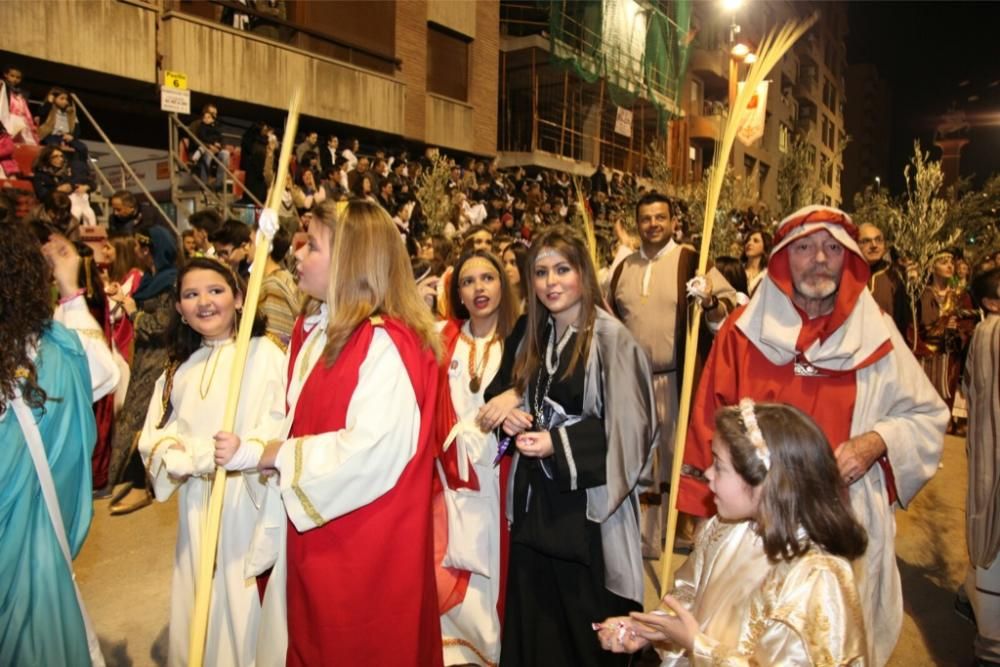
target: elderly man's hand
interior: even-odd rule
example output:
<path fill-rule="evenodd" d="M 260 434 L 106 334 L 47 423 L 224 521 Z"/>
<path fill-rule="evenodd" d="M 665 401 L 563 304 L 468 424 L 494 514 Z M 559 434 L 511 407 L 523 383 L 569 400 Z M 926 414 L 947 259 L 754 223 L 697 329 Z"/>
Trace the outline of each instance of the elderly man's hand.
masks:
<path fill-rule="evenodd" d="M 850 485 L 862 477 L 868 470 L 887 450 L 885 442 L 877 432 L 871 431 L 850 439 L 841 444 L 835 451 L 835 456 L 840 473 L 846 484 Z"/>

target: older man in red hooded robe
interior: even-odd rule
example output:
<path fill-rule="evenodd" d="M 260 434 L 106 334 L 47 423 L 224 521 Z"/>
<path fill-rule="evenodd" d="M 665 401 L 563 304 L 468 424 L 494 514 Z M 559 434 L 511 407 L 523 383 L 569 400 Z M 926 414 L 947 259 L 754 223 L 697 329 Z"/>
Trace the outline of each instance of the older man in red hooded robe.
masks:
<path fill-rule="evenodd" d="M 729 316 L 716 337 L 693 404 L 678 505 L 680 510 L 704 517 L 715 513 L 712 495 L 702 474 L 710 464 L 715 411 L 720 407 L 737 404 L 742 397 L 791 404 L 812 416 L 828 438 L 849 491 L 852 507 L 869 534 L 869 550 L 855 565 L 872 663 L 886 664 L 898 638 L 903 617 L 902 594 L 894 550 L 894 506 L 906 507 L 939 466 L 948 412 L 887 314 L 883 313 L 866 287 L 870 269 L 857 244 L 857 230 L 846 213 L 829 207 L 807 206 L 781 222 L 768 265 L 768 274 L 748 304 Z"/>

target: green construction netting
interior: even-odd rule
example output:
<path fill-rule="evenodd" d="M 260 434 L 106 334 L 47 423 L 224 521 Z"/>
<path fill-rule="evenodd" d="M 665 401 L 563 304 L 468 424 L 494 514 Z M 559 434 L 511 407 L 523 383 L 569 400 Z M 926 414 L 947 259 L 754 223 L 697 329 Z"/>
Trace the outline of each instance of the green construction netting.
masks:
<path fill-rule="evenodd" d="M 691 0 L 674 0 L 668 4 L 671 17 L 647 2 L 628 0 L 543 0 L 539 4 L 548 4 L 551 53 L 554 58 L 572 69 L 582 80 L 592 83 L 605 78 L 610 99 L 619 106 L 629 106 L 638 95 L 645 98 L 657 109 L 664 120 L 676 114 L 680 89 L 687 66 L 690 43 Z"/>

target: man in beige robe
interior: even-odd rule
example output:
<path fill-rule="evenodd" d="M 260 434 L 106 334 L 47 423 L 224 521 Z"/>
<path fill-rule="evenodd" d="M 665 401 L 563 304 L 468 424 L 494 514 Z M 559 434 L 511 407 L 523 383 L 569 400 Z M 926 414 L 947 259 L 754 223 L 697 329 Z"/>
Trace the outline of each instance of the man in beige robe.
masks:
<path fill-rule="evenodd" d="M 986 316 L 974 332 L 966 362 L 963 389 L 968 401 L 969 413 L 969 428 L 967 441 L 968 463 L 967 523 L 966 530 L 971 569 L 965 585 L 977 622 L 977 634 L 973 648 L 979 665 L 1000 664 L 1000 538 L 1000 425 L 998 421 L 998 406 L 1000 402 L 1000 287 L 1000 268 L 977 275 L 972 284 L 973 295 Z"/>
<path fill-rule="evenodd" d="M 657 558 L 661 555 L 667 511 L 667 502 L 673 457 L 675 428 L 679 407 L 680 379 L 684 361 L 688 308 L 685 285 L 695 276 L 699 256 L 691 246 L 678 244 L 673 240 L 676 223 L 668 197 L 653 191 L 641 198 L 636 207 L 636 219 L 641 242 L 640 249 L 623 260 L 615 270 L 610 282 L 608 300 L 614 313 L 626 326 L 652 361 L 659 439 L 647 479 L 648 491 L 641 496 L 643 557 Z M 735 291 L 714 267 L 708 273 L 709 295 L 702 300 L 709 329 L 718 329 L 735 302 Z M 707 352 L 709 337 L 704 335 L 701 340 L 706 343 L 702 352 Z"/>

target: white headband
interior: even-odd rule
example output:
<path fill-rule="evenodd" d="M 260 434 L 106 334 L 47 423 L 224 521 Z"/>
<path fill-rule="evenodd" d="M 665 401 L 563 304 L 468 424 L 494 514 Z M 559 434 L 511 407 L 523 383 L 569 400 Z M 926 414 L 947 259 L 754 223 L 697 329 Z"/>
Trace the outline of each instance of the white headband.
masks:
<path fill-rule="evenodd" d="M 563 257 L 562 253 L 550 247 L 546 247 L 541 249 L 535 259 L 536 263 L 541 260 L 548 257 L 554 256 L 558 256 Z"/>
<path fill-rule="evenodd" d="M 739 404 L 739 408 L 743 424 L 748 438 L 755 448 L 756 454 L 759 459 L 763 464 L 766 470 L 770 470 L 770 453 L 758 424 L 755 413 L 755 404 L 753 400 L 749 398 L 743 398 Z"/>

